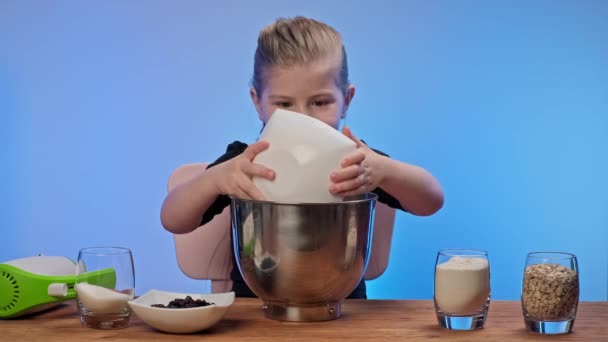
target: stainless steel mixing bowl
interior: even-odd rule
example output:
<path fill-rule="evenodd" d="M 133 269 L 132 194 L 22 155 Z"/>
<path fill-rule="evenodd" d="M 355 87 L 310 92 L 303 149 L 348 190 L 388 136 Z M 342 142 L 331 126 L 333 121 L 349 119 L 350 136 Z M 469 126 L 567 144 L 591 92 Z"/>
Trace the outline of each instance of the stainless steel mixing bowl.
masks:
<path fill-rule="evenodd" d="M 287 321 L 323 321 L 341 317 L 341 302 L 355 289 L 365 272 L 371 250 L 376 194 L 368 193 L 337 203 L 309 204 L 296 204 L 269 202 L 231 198 L 232 229 L 236 261 L 243 278 L 255 295 L 262 299 L 266 318 Z"/>

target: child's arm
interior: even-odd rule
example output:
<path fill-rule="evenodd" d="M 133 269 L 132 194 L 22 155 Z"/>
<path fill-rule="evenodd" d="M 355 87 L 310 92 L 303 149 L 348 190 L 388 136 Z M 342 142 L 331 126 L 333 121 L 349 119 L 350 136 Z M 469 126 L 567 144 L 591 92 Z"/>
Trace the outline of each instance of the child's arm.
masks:
<path fill-rule="evenodd" d="M 261 141 L 249 146 L 241 155 L 203 171 L 199 175 L 170 191 L 163 203 L 161 211 L 161 221 L 163 226 L 172 233 L 181 234 L 190 232 L 200 226 L 202 217 L 219 195 L 233 195 L 240 198 L 249 199 L 263 200 L 264 196 L 255 186 L 251 180 L 252 177 L 261 177 L 274 180 L 274 171 L 252 162 L 256 155 L 270 147 L 267 142 Z"/>
<path fill-rule="evenodd" d="M 440 184 L 429 172 L 420 167 L 404 163 L 379 154 L 373 151 L 353 135 L 348 127 L 344 127 L 344 134 L 357 143 L 357 150 L 343 160 L 341 169 L 332 173 L 330 191 L 341 196 L 355 195 L 371 191 L 379 187 L 398 199 L 402 207 L 414 215 L 431 215 L 440 209 L 443 204 L 443 194 Z"/>

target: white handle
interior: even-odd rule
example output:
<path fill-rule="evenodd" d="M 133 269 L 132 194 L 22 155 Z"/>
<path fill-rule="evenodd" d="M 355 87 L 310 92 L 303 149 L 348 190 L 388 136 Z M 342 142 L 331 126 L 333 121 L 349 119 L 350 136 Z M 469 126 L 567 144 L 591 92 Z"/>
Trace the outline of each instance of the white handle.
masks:
<path fill-rule="evenodd" d="M 68 292 L 68 287 L 66 284 L 62 283 L 53 283 L 48 286 L 48 293 L 50 296 L 59 297 L 66 297 Z"/>

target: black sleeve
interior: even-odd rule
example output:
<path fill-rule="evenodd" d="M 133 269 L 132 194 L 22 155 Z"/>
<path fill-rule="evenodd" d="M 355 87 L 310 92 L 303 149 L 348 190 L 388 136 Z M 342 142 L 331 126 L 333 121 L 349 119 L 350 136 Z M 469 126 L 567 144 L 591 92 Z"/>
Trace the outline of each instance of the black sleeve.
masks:
<path fill-rule="evenodd" d="M 373 190 L 373 192 L 378 196 L 378 200 L 379 202 L 387 205 L 392 208 L 401 210 L 407 212 L 402 206 L 398 199 L 397 199 L 381 188 L 379 187 Z M 390 156 L 378 150 L 372 148 L 373 151 L 381 155 L 388 157 L 390 157 Z"/>
<path fill-rule="evenodd" d="M 211 221 L 214 217 L 216 215 L 220 214 L 224 209 L 230 205 L 230 198 L 226 195 L 219 195 L 202 216 L 201 226 Z M 225 154 L 220 157 L 214 162 L 208 165 L 207 169 L 211 168 L 217 165 L 227 161 L 239 155 L 244 152 L 248 145 L 238 141 L 236 141 L 228 145 Z"/>

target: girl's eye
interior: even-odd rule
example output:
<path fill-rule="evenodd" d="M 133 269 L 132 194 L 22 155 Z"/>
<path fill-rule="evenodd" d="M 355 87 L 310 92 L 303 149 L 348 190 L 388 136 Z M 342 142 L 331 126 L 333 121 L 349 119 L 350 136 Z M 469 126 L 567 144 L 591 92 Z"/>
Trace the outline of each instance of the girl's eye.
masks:
<path fill-rule="evenodd" d="M 313 104 L 315 106 L 324 106 L 329 104 L 329 101 L 323 100 L 317 100 L 319 101 L 314 101 Z"/>
<path fill-rule="evenodd" d="M 287 108 L 291 106 L 291 103 L 283 101 L 284 102 L 278 102 L 274 104 L 277 106 L 283 108 Z"/>

